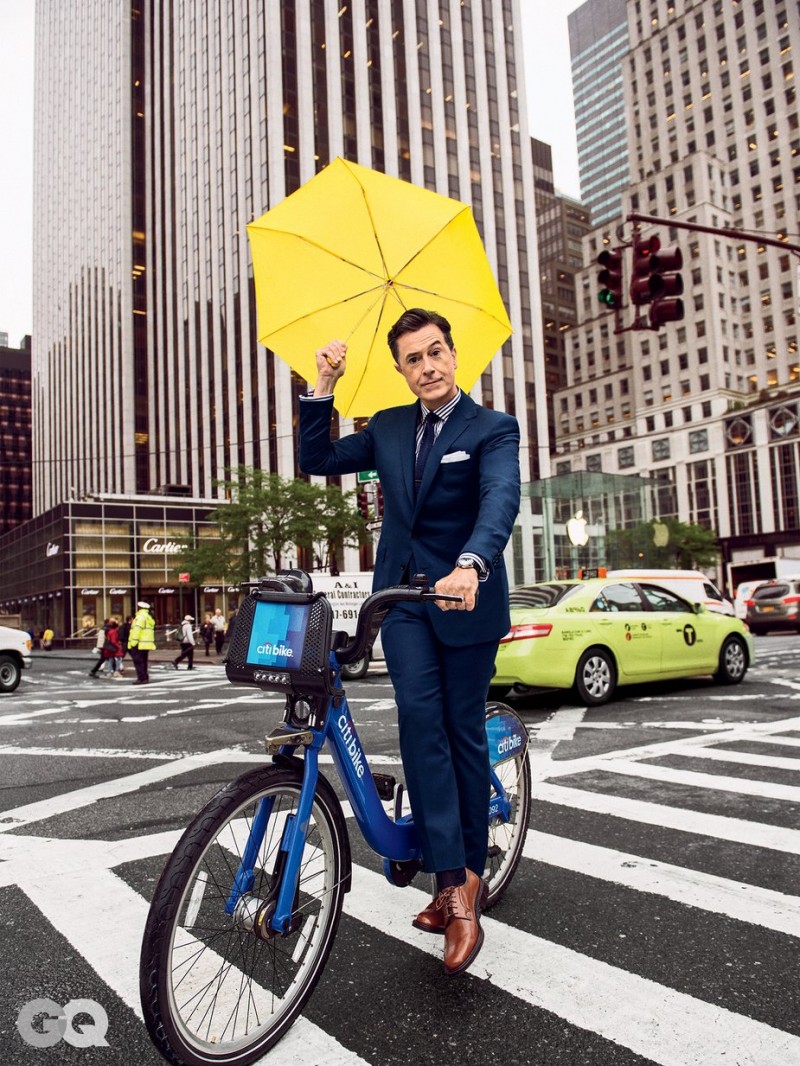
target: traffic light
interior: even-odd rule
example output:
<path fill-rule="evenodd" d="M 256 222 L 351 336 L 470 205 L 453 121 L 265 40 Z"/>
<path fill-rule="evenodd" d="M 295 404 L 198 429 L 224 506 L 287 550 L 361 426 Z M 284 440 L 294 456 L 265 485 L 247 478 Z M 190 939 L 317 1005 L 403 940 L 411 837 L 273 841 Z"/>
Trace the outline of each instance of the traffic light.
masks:
<path fill-rule="evenodd" d="M 633 243 L 633 255 L 631 281 L 629 291 L 632 303 L 636 306 L 641 306 L 650 302 L 661 294 L 661 280 L 654 272 L 654 260 L 660 250 L 661 243 L 657 234 L 645 239 L 635 236 Z"/>
<path fill-rule="evenodd" d="M 683 280 L 679 272 L 684 264 L 680 248 L 676 247 L 669 250 L 656 252 L 651 258 L 651 281 L 658 278 L 658 294 L 654 295 L 649 315 L 651 328 L 658 330 L 662 324 L 684 320 L 684 302 L 679 298 L 683 293 Z"/>
<path fill-rule="evenodd" d="M 619 247 L 611 249 L 606 249 L 598 256 L 597 263 L 604 268 L 598 273 L 598 283 L 603 287 L 598 294 L 598 299 L 602 304 L 612 310 L 619 310 L 623 305 L 623 260 L 624 248 Z"/>
<path fill-rule="evenodd" d="M 376 487 L 376 515 L 378 519 L 383 519 L 384 507 L 383 494 L 381 486 L 378 484 Z"/>
<path fill-rule="evenodd" d="M 369 509 L 369 501 L 366 489 L 362 489 L 358 491 L 357 500 L 357 504 L 360 515 L 364 521 L 368 521 L 370 516 Z"/>

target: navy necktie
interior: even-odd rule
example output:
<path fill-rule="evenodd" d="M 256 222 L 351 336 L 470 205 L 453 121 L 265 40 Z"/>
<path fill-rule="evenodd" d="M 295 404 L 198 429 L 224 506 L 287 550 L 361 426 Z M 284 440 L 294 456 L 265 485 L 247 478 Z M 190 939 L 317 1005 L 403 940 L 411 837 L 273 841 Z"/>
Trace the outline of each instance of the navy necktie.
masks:
<path fill-rule="evenodd" d="M 422 435 L 415 463 L 415 490 L 418 491 L 423 477 L 425 466 L 433 446 L 435 438 L 435 427 L 440 417 L 432 412 L 427 415 L 424 423 Z"/>

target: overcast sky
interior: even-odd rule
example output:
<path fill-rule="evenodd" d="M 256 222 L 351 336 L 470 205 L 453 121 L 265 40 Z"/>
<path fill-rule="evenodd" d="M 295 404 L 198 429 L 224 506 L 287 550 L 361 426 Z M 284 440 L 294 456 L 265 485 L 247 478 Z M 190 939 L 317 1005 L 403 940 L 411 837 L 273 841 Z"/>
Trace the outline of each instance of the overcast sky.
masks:
<path fill-rule="evenodd" d="M 17 346 L 25 333 L 31 333 L 32 125 L 34 0 L 0 0 L 0 332 L 8 332 L 10 345 Z M 520 0 L 525 54 L 530 133 L 553 146 L 556 186 L 565 193 L 577 197 L 579 189 L 566 15 L 577 8 L 582 0 Z"/>

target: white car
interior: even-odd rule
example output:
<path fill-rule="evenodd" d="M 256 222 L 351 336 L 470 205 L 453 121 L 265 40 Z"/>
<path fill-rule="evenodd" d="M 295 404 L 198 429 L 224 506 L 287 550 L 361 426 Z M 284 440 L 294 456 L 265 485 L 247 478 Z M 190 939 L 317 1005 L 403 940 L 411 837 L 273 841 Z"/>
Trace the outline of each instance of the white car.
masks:
<path fill-rule="evenodd" d="M 607 577 L 626 578 L 640 582 L 652 582 L 664 586 L 691 602 L 700 603 L 708 610 L 732 616 L 735 615 L 734 606 L 707 576 L 700 571 L 692 570 L 649 568 L 607 570 Z"/>
<path fill-rule="evenodd" d="M 0 626 L 0 693 L 9 693 L 15 691 L 21 680 L 22 670 L 31 666 L 31 639 L 28 633 L 10 627 Z"/>

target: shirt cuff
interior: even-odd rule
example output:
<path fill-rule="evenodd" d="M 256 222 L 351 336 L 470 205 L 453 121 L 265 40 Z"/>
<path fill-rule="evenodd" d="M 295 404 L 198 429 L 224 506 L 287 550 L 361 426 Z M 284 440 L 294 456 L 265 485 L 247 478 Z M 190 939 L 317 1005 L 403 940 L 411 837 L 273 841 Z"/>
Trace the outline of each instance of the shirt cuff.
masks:
<path fill-rule="evenodd" d="M 314 396 L 314 390 L 309 390 L 306 394 L 301 394 L 299 398 L 301 401 L 306 400 L 318 401 L 325 400 L 333 400 L 333 395 L 323 396 Z"/>

